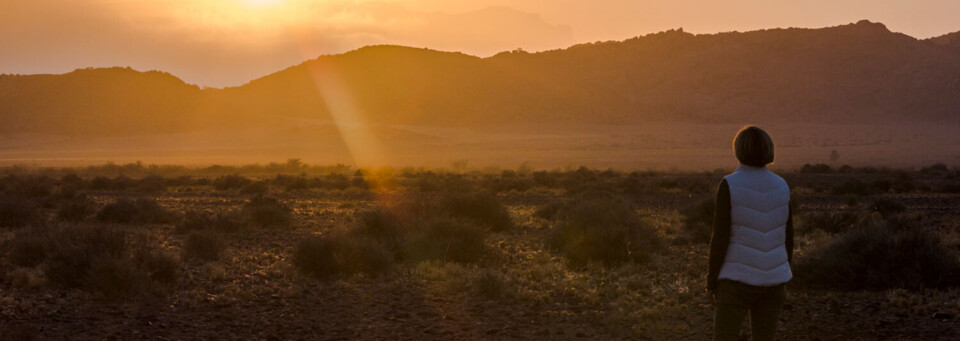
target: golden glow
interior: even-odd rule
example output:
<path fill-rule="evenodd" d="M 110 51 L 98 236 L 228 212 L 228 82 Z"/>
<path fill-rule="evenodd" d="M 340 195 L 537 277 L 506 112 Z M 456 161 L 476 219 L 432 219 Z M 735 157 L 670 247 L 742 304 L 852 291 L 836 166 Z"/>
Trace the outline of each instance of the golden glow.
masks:
<path fill-rule="evenodd" d="M 249 5 L 258 6 L 265 6 L 278 5 L 282 3 L 284 1 L 280 0 L 240 0 L 243 2 Z"/>
<path fill-rule="evenodd" d="M 362 167 L 380 166 L 389 164 L 382 152 L 382 148 L 378 139 L 371 131 L 371 126 L 362 110 L 357 104 L 349 88 L 343 82 L 335 67 L 318 62 L 308 64 L 312 78 L 329 111 L 334 124 L 341 134 L 343 141 L 355 164 Z"/>

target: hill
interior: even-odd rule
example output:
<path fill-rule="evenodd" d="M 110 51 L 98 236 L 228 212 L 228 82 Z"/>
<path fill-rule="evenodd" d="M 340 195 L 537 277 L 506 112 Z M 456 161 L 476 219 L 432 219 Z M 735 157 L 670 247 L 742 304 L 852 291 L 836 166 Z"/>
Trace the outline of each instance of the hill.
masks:
<path fill-rule="evenodd" d="M 556 166 L 578 161 L 599 166 L 642 159 L 667 167 L 671 163 L 656 161 L 673 152 L 650 152 L 669 149 L 699 150 L 727 144 L 731 129 L 746 123 L 788 128 L 789 145 L 804 153 L 827 154 L 834 148 L 849 148 L 865 162 L 900 162 L 904 155 L 916 158 L 905 162 L 949 161 L 960 114 L 960 54 L 956 33 L 924 40 L 889 31 L 882 23 L 864 22 L 818 29 L 793 28 L 694 35 L 678 29 L 616 41 L 582 44 L 563 49 L 532 53 L 517 49 L 483 59 L 459 53 L 398 46 L 370 46 L 343 54 L 320 56 L 237 87 L 199 88 L 160 71 L 139 72 L 127 68 L 83 69 L 60 75 L 0 75 L 0 159 L 35 160 L 40 155 L 59 160 L 88 152 L 101 159 L 146 159 L 162 150 L 163 160 L 178 160 L 187 150 L 201 163 L 232 152 L 228 162 L 274 161 L 290 156 L 316 162 L 351 162 L 363 158 L 383 161 L 386 156 L 413 165 L 428 161 L 435 165 L 472 157 L 499 162 L 544 159 L 545 150 L 557 155 L 548 162 Z M 943 147 L 928 148 L 915 137 L 923 134 Z M 125 154 L 109 153 L 114 146 L 124 146 Z M 358 149 L 380 151 L 359 158 Z M 699 137 L 683 132 L 700 130 Z M 853 150 L 867 144 L 872 150 Z M 711 168 L 721 160 L 703 165 Z"/>
<path fill-rule="evenodd" d="M 960 113 L 960 51 L 943 47 L 952 41 L 951 34 L 926 41 L 891 32 L 881 24 L 862 21 L 854 24 L 818 29 L 778 29 L 698 35 L 675 30 L 617 41 L 577 45 L 566 49 L 534 53 L 514 51 L 483 59 L 462 54 L 396 46 L 371 46 L 340 55 L 322 56 L 234 88 L 201 90 L 162 72 L 141 72 L 120 68 L 79 70 L 64 75 L 0 76 L 0 124 L 5 132 L 128 134 L 142 132 L 184 131 L 213 124 L 257 126 L 285 117 L 332 120 L 331 108 L 350 112 L 351 118 L 375 123 L 483 128 L 519 124 L 581 125 L 586 124 L 630 124 L 667 121 L 722 122 L 736 121 L 821 122 L 898 122 L 955 120 Z"/>

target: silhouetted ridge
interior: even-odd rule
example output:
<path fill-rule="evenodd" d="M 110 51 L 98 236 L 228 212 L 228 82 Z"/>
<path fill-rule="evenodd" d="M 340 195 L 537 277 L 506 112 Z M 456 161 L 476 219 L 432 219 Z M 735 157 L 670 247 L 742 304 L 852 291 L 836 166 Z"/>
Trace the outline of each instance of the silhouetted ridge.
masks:
<path fill-rule="evenodd" d="M 960 32 L 954 32 L 927 39 L 927 40 L 939 45 L 954 46 L 960 47 Z"/>
<path fill-rule="evenodd" d="M 522 125 L 575 126 L 602 124 L 644 124 L 660 122 L 720 122 L 885 123 L 954 122 L 960 113 L 960 48 L 951 48 L 957 34 L 922 41 L 887 29 L 883 24 L 866 21 L 819 29 L 792 28 L 696 35 L 677 29 L 616 41 L 579 44 L 568 48 L 532 53 L 517 50 L 482 58 L 457 53 L 390 45 L 370 46 L 338 55 L 326 55 L 232 88 L 202 90 L 162 72 L 140 72 L 119 68 L 81 70 L 63 75 L 3 76 L 0 80 L 0 121 L 3 132 L 64 133 L 118 133 L 167 132 L 214 127 L 263 129 L 282 121 L 309 119 L 319 122 L 332 120 L 331 110 L 349 110 L 353 118 L 374 124 L 485 128 Z"/>

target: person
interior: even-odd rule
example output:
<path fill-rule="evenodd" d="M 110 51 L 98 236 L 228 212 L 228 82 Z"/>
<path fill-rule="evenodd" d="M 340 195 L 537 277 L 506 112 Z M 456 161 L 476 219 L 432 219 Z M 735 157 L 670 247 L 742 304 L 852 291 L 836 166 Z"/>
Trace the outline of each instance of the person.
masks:
<path fill-rule="evenodd" d="M 791 264 L 793 249 L 793 229 L 789 187 L 785 180 L 766 168 L 774 161 L 774 145 L 769 135 L 762 129 L 747 125 L 737 133 L 732 147 L 740 164 L 734 172 L 724 177 L 718 187 L 713 230 L 710 247 L 708 287 L 715 300 L 714 340 L 738 340 L 741 325 L 749 312 L 752 340 L 775 340 L 778 320 L 786 295 L 785 284 L 792 279 Z"/>

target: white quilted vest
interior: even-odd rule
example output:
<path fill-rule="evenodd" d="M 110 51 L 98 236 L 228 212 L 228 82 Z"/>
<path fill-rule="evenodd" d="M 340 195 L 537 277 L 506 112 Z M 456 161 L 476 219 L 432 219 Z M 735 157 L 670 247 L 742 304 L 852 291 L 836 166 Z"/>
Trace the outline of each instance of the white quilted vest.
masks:
<path fill-rule="evenodd" d="M 789 215 L 789 204 L 790 196 L 788 184 L 780 177 L 763 167 L 752 167 L 741 164 L 733 173 L 725 177 L 730 189 L 731 209 L 731 237 L 724 263 L 717 278 L 733 280 L 756 286 L 771 286 L 785 283 L 792 278 L 792 274 L 785 245 L 786 225 Z"/>

